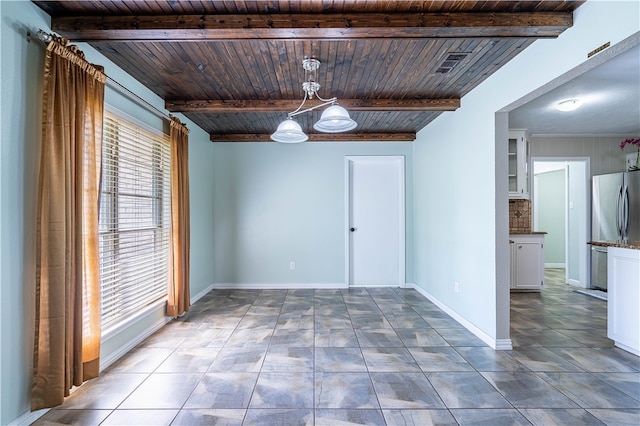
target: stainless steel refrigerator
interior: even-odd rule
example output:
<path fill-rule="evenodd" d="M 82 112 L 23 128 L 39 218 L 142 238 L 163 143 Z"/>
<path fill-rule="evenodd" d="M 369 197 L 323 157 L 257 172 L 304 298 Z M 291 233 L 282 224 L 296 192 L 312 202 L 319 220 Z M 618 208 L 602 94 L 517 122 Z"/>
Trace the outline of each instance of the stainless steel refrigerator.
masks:
<path fill-rule="evenodd" d="M 640 171 L 593 176 L 592 180 L 592 230 L 591 241 L 640 241 Z M 607 247 L 592 246 L 591 253 L 591 287 L 607 290 Z"/>

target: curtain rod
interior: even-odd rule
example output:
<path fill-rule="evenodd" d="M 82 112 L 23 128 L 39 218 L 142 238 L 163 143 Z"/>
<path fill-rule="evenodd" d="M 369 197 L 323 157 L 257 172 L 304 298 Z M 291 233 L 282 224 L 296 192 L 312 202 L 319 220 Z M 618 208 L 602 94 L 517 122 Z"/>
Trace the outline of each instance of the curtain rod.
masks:
<path fill-rule="evenodd" d="M 140 105 L 146 108 L 151 112 L 160 117 L 171 121 L 171 115 L 164 112 L 123 85 L 106 74 L 108 86 L 113 89 L 117 90 L 122 94 L 137 102 Z M 45 44 L 48 44 L 54 37 L 54 35 L 43 30 L 39 29 L 35 36 L 35 38 Z M 34 38 L 29 30 L 27 33 L 27 41 L 29 42 Z"/>

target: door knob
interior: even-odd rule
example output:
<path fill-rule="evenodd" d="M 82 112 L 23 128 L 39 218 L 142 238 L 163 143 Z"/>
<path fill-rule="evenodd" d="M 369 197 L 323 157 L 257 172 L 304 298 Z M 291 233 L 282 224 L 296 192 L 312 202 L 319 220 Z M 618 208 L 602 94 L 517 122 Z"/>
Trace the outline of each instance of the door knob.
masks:
<path fill-rule="evenodd" d="M 356 229 L 357 228 L 351 227 L 350 230 L 352 232 L 354 232 Z"/>

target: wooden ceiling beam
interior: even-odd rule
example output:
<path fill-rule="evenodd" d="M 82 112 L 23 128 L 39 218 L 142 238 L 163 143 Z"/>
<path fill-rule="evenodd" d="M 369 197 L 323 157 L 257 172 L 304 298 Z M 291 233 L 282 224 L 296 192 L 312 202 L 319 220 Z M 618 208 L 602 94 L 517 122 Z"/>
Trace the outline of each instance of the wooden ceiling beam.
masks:
<path fill-rule="evenodd" d="M 416 132 L 407 132 L 403 133 L 331 133 L 333 134 L 320 133 L 308 134 L 309 138 L 308 142 L 345 142 L 349 141 L 356 142 L 411 142 L 415 140 L 416 136 Z M 260 134 L 250 133 L 248 134 L 210 134 L 210 140 L 213 142 L 273 142 L 268 134 Z"/>
<path fill-rule="evenodd" d="M 289 112 L 295 110 L 300 104 L 301 100 L 167 100 L 164 107 L 171 112 L 205 112 L 216 113 L 257 112 Z M 339 99 L 337 103 L 351 111 L 453 111 L 460 107 L 460 98 L 452 99 Z M 311 107 L 320 103 L 316 101 L 307 101 L 304 107 Z"/>
<path fill-rule="evenodd" d="M 76 41 L 120 40 L 125 41 L 156 40 L 166 41 L 181 40 L 281 39 L 329 39 L 396 38 L 518 37 L 555 38 L 573 24 L 573 12 L 461 13 L 342 13 L 320 14 L 241 14 L 110 16 L 62 16 L 52 17 L 52 30 L 64 37 Z"/>

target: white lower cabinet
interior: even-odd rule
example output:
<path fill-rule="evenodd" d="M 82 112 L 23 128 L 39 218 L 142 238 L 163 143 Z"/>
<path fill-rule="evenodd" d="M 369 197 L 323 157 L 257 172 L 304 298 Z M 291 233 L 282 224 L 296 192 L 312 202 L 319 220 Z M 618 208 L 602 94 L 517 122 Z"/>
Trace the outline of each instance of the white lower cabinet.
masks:
<path fill-rule="evenodd" d="M 616 346 L 640 356 L 640 250 L 612 247 L 608 247 L 608 316 L 607 320 L 608 332 L 608 337 L 614 341 Z"/>
<path fill-rule="evenodd" d="M 519 234 L 510 236 L 511 274 L 510 276 L 511 290 L 540 291 L 543 285 L 544 275 L 544 234 Z"/>

